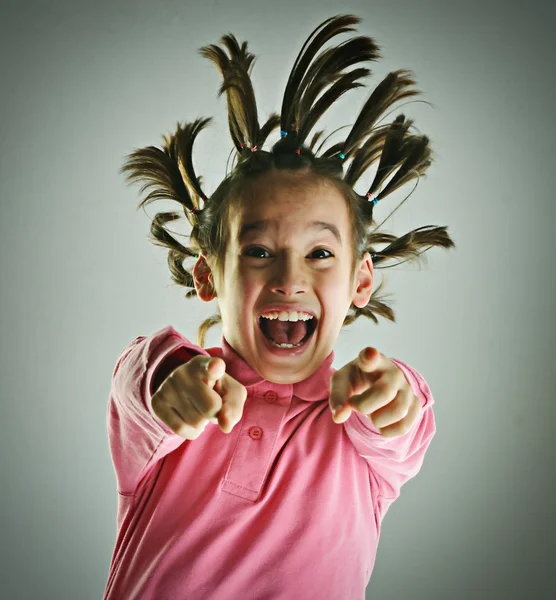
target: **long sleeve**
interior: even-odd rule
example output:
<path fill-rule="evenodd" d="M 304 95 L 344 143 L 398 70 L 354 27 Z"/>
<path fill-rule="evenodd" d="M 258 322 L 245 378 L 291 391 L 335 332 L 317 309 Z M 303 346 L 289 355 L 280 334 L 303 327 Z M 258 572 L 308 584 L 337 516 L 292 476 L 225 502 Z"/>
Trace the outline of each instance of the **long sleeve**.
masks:
<path fill-rule="evenodd" d="M 186 440 L 169 429 L 155 414 L 152 409 L 151 400 L 155 389 L 171 371 L 197 353 L 207 353 L 194 345 L 184 346 L 184 339 L 178 335 L 172 335 L 171 327 L 162 330 L 148 337 L 139 336 L 124 349 L 117 361 L 113 374 L 107 412 L 107 423 L 109 442 L 117 480 L 118 492 L 123 495 L 134 494 L 140 481 L 155 463 Z"/>
<path fill-rule="evenodd" d="M 401 361 L 392 359 L 405 375 L 415 395 L 421 399 L 423 411 L 419 419 L 407 434 L 394 438 L 384 438 L 374 426 L 371 420 L 355 410 L 345 423 L 346 431 L 358 452 L 367 462 L 378 500 L 379 519 L 383 518 L 393 501 L 399 497 L 402 486 L 410 479 L 416 476 L 420 470 L 427 450 L 436 431 L 433 409 L 434 400 L 428 384 L 418 371 Z"/>

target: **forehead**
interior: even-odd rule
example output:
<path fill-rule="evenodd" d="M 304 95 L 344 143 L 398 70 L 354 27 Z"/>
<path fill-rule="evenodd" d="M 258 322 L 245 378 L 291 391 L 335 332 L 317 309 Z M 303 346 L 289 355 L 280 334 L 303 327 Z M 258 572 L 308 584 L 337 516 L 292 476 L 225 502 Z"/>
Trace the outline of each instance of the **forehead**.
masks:
<path fill-rule="evenodd" d="M 231 219 L 232 232 L 234 237 L 240 241 L 250 234 L 280 228 L 302 228 L 313 233 L 321 231 L 328 231 L 341 241 L 341 234 L 348 225 L 349 214 L 346 201 L 339 189 L 330 182 L 303 174 L 275 172 L 253 181 L 248 182 L 241 194 L 241 199 L 236 205 L 235 218 Z"/>

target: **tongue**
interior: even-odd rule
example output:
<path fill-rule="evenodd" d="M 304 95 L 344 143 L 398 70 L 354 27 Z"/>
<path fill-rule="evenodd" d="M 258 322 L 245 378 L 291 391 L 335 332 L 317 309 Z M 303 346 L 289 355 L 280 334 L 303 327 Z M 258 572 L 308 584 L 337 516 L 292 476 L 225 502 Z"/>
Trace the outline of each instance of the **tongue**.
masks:
<path fill-rule="evenodd" d="M 307 333 L 307 325 L 305 321 L 299 320 L 295 322 L 293 321 L 281 321 L 277 319 L 271 320 L 265 319 L 266 331 L 273 340 L 278 343 L 298 344 L 303 339 Z"/>

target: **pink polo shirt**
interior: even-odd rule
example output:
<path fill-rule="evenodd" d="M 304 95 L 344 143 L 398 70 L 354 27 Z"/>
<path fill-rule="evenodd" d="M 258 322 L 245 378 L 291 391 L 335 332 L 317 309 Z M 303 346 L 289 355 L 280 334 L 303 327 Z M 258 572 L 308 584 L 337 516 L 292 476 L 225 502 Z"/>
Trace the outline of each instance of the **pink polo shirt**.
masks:
<path fill-rule="evenodd" d="M 189 341 L 169 325 L 148 336 L 139 336 L 122 351 L 114 368 L 107 413 L 108 438 L 118 486 L 117 536 L 103 600 L 363 600 L 374 565 L 383 517 L 406 481 L 418 474 L 435 430 L 432 394 L 425 380 L 414 368 L 395 360 L 425 407 L 420 419 L 404 437 L 383 438 L 368 418 L 355 410 L 344 424 L 335 424 L 327 403 L 334 351 L 311 377 L 294 384 L 275 384 L 263 379 L 237 354 L 222 335 L 221 346 L 205 350 Z M 197 440 L 188 441 L 172 432 L 152 411 L 153 382 L 163 380 L 172 370 L 198 353 L 224 359 L 227 373 L 245 386 L 248 392 L 242 419 L 228 435 L 211 422 Z"/>

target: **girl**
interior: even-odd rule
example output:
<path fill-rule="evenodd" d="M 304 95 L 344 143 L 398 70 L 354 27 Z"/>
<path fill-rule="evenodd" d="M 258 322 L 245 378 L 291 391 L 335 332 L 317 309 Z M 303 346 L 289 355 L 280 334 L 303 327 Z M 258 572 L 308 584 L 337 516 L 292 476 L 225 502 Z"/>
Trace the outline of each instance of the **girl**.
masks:
<path fill-rule="evenodd" d="M 215 44 L 200 51 L 219 67 L 228 101 L 229 127 L 238 162 L 210 197 L 206 196 L 192 163 L 192 143 L 210 119 L 199 119 L 166 136 L 163 150 L 152 146 L 131 153 L 123 169 L 129 180 L 146 180 L 144 188 L 155 187 L 140 205 L 162 198 L 177 200 L 191 224 L 191 247 L 183 247 L 165 228 L 179 213 L 157 213 L 151 230 L 154 242 L 168 247 L 172 279 L 206 302 L 216 299 L 220 313 L 201 324 L 196 345 L 168 325 L 149 336 L 139 336 L 124 349 L 114 368 L 107 416 L 109 440 L 118 486 L 118 533 L 104 597 L 111 600 L 291 599 L 363 600 L 375 560 L 382 520 L 404 483 L 418 473 L 435 430 L 432 393 L 417 370 L 368 346 L 354 360 L 335 372 L 333 347 L 341 328 L 361 317 L 394 319 L 394 312 L 373 292 L 374 270 L 394 259 L 416 259 L 431 246 L 455 247 L 445 227 L 422 227 L 399 237 L 379 232 L 372 215 L 375 204 L 425 171 L 432 163 L 428 137 L 411 134 L 412 121 L 400 114 L 392 124 L 378 125 L 378 119 L 395 101 L 418 94 L 408 70 L 390 72 L 368 98 L 346 138 L 322 151 L 326 138 L 314 149 L 323 132 L 316 132 L 307 146 L 305 140 L 324 111 L 370 71 L 362 66 L 346 73 L 348 66 L 379 58 L 379 49 L 371 37 L 357 37 L 322 51 L 326 42 L 360 21 L 352 15 L 339 15 L 324 22 L 312 33 L 299 54 L 287 82 L 280 115 L 272 114 L 261 127 L 249 73 L 255 57 L 230 34 L 221 39 L 230 56 Z M 364 195 L 354 192 L 353 185 L 374 162 L 379 161 L 373 184 Z M 203 349 L 206 329 L 221 321 L 223 329 L 221 347 Z M 268 152 L 261 148 L 279 125 L 280 137 Z M 191 272 L 182 265 L 187 257 L 198 258 Z"/>

